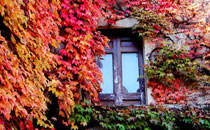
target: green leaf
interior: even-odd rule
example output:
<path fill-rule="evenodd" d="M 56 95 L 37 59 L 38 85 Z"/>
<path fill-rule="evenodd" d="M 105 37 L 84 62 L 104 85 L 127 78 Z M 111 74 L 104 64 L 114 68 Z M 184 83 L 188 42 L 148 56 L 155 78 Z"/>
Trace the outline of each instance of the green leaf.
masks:
<path fill-rule="evenodd" d="M 75 105 L 75 109 L 79 112 L 83 113 L 85 111 L 83 107 L 82 109 L 82 107 L 79 103 L 78 105 Z"/>
<path fill-rule="evenodd" d="M 86 99 L 84 99 L 84 103 L 87 105 L 91 104 L 89 103 L 91 102 Z"/>
<path fill-rule="evenodd" d="M 200 118 L 199 121 L 201 124 L 204 124 L 205 122 L 206 121 Z"/>
<path fill-rule="evenodd" d="M 186 123 L 191 123 L 192 121 L 192 119 L 188 118 L 186 118 L 182 120 Z"/>
<path fill-rule="evenodd" d="M 92 108 L 90 107 L 88 108 L 86 108 L 85 111 L 86 112 L 90 114 L 93 112 Z"/>
<path fill-rule="evenodd" d="M 125 130 L 125 129 L 124 125 L 120 124 L 115 125 L 120 129 L 118 130 Z"/>
<path fill-rule="evenodd" d="M 146 128 L 143 129 L 145 130 L 152 130 L 148 127 Z"/>

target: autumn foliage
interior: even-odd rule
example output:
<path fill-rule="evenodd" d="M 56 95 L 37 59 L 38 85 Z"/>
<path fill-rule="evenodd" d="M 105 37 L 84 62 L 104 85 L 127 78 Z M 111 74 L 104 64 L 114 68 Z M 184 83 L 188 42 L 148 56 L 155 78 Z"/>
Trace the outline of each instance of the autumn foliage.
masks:
<path fill-rule="evenodd" d="M 178 4 L 172 0 L 150 1 L 146 0 L 136 0 L 132 1 L 126 0 L 119 1 L 111 0 L 21 0 L 1 0 L 0 3 L 0 114 L 0 129 L 7 129 L 13 128 L 20 129 L 33 129 L 31 121 L 35 119 L 38 125 L 47 128 L 53 128 L 52 122 L 46 117 L 48 106 L 55 101 L 59 106 L 58 110 L 59 115 L 62 119 L 63 124 L 70 125 L 68 120 L 75 103 L 79 104 L 81 100 L 85 97 L 94 103 L 98 103 L 98 94 L 101 90 L 100 85 L 102 81 L 101 73 L 98 68 L 95 62 L 96 57 L 101 57 L 104 53 L 104 46 L 108 47 L 107 43 L 108 39 L 96 30 L 99 19 L 103 16 L 108 23 L 113 23 L 117 20 L 130 16 L 137 18 L 140 22 L 144 19 L 145 24 L 136 26 L 136 31 L 142 35 L 147 34 L 158 34 L 164 30 L 164 32 L 170 34 L 172 25 L 168 24 L 168 20 L 172 20 L 176 21 L 175 17 L 166 18 L 167 14 L 174 14 L 173 10 Z M 197 45 L 210 45 L 204 39 L 202 43 Z M 138 14 L 144 14 L 141 16 L 151 16 L 146 18 L 138 17 Z M 200 28 L 206 29 L 208 27 L 201 26 L 196 25 Z M 58 100 L 52 100 L 54 96 Z M 147 21 L 152 21 L 149 25 Z M 146 31 L 141 32 L 142 28 Z M 209 56 L 208 52 L 205 56 Z"/>
<path fill-rule="evenodd" d="M 0 31 L 0 61 L 0 87 L 1 85 L 0 94 L 0 111 L 1 129 L 17 128 L 18 129 L 31 129 L 31 119 L 37 119 L 37 124 L 43 127 L 51 128 L 54 127 L 46 115 L 49 105 L 57 101 L 59 114 L 62 118 L 63 124 L 68 125 L 68 118 L 75 103 L 79 104 L 84 95 L 94 103 L 98 102 L 98 94 L 101 90 L 99 82 L 102 82 L 101 73 L 97 67 L 95 62 L 95 58 L 104 55 L 104 46 L 108 47 L 107 45 L 108 39 L 102 35 L 96 29 L 99 18 L 104 17 L 106 21 L 111 22 L 124 17 L 125 12 L 115 9 L 116 1 L 111 0 L 107 1 L 101 0 L 92 1 L 86 0 L 79 0 L 75 1 L 67 0 L 0 0 Z M 52 100 L 54 96 L 58 100 Z"/>
<path fill-rule="evenodd" d="M 209 0 L 188 0 L 184 1 L 180 0 L 176 1 L 170 1 L 171 6 L 167 6 L 166 2 L 158 1 L 148 1 L 147 2 L 160 8 L 151 8 L 149 9 L 142 3 L 143 8 L 134 7 L 132 14 L 139 22 L 133 29 L 141 35 L 147 36 L 151 39 L 151 44 L 155 44 L 157 45 L 152 51 L 149 55 L 149 63 L 145 67 L 145 71 L 149 79 L 148 86 L 152 88 L 152 95 L 156 101 L 156 103 L 182 104 L 186 102 L 189 98 L 189 94 L 194 91 L 202 91 L 209 96 L 209 87 L 206 83 L 210 83 L 210 66 L 209 59 L 210 53 L 209 30 L 210 24 L 209 19 L 210 9 Z"/>
<path fill-rule="evenodd" d="M 47 109 L 47 105 L 52 102 L 49 96 L 51 92 L 57 97 L 59 106 L 59 114 L 66 120 L 70 114 L 70 109 L 73 108 L 75 102 L 79 103 L 81 91 L 87 92 L 91 97 L 93 101 L 97 101 L 97 94 L 100 90 L 99 83 L 101 80 L 101 75 L 94 61 L 95 56 L 100 56 L 104 53 L 103 46 L 106 45 L 107 39 L 106 37 L 101 36 L 99 32 L 96 32 L 97 18 L 102 15 L 100 10 L 96 11 L 92 10 L 99 7 L 100 3 L 93 3 L 88 1 L 69 2 L 71 1 L 57 1 L 39 0 L 37 1 L 17 0 L 12 1 L 4 0 L 0 2 L 1 24 L 1 33 L 0 38 L 1 42 L 0 47 L 1 58 L 0 67 L 1 102 L 0 106 L 1 110 L 1 116 L 2 128 L 18 127 L 22 128 L 26 126 L 20 124 L 19 120 L 30 120 L 33 118 L 37 119 L 38 124 L 45 127 L 53 127 L 45 115 Z M 57 55 L 50 52 L 50 48 L 61 48 Z"/>

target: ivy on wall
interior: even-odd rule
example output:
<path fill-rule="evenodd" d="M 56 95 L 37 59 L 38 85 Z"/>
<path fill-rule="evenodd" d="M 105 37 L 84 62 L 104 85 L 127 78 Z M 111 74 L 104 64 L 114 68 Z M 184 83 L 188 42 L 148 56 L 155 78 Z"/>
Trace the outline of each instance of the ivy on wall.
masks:
<path fill-rule="evenodd" d="M 98 20 L 103 16 L 108 23 L 113 23 L 117 20 L 129 16 L 130 11 L 136 9 L 141 11 L 132 14 L 132 17 L 145 16 L 137 19 L 145 19 L 144 24 L 136 28 L 137 30 L 142 28 L 155 34 L 161 34 L 162 31 L 170 35 L 173 31 L 167 30 L 168 24 L 163 21 L 155 20 L 165 18 L 177 11 L 176 17 L 168 17 L 166 21 L 171 20 L 176 28 L 179 32 L 183 31 L 180 25 L 187 25 L 184 19 L 179 19 L 178 15 L 183 16 L 179 11 L 186 8 L 192 11 L 184 16 L 190 17 L 196 14 L 203 14 L 196 11 L 197 5 L 189 6 L 188 1 L 160 0 L 136 0 L 132 1 L 126 0 L 123 2 L 112 0 L 54 0 L 0 0 L 0 96 L 0 127 L 3 129 L 33 129 L 31 121 L 34 119 L 39 126 L 45 128 L 53 128 L 52 120 L 46 116 L 50 105 L 56 102 L 57 106 L 56 110 L 64 125 L 70 125 L 69 119 L 75 104 L 80 104 L 82 98 L 86 97 L 90 99 L 92 103 L 98 103 L 98 94 L 101 90 L 100 85 L 102 81 L 101 73 L 97 67 L 95 62 L 95 58 L 104 55 L 104 46 L 107 46 L 108 39 L 96 30 Z M 209 46 L 209 42 L 201 38 L 197 33 L 193 33 L 195 39 L 189 40 L 194 46 L 191 56 L 197 56 L 199 47 L 204 46 Z M 209 25 L 204 26 L 203 21 L 199 22 L 188 27 L 184 32 L 190 37 L 193 31 L 188 30 L 194 27 L 201 29 L 203 34 L 207 33 Z M 203 59 L 208 60 L 209 51 L 205 51 Z M 148 24 L 150 27 L 144 25 L 149 22 L 154 21 L 154 24 Z M 208 62 L 206 62 L 204 68 L 208 70 Z M 52 48 L 58 51 L 54 55 Z M 178 11 L 175 7 L 179 7 Z M 54 96 L 56 100 L 52 100 Z"/>
<path fill-rule="evenodd" d="M 175 104 L 179 103 L 184 104 L 188 100 L 188 95 L 198 89 L 202 92 L 209 96 L 210 92 L 210 87 L 206 84 L 210 82 L 210 64 L 209 60 L 210 44 L 208 36 L 210 23 L 209 20 L 209 0 L 203 1 L 198 0 L 190 1 L 183 1 L 179 0 L 177 1 L 170 1 L 169 4 L 173 4 L 169 7 L 167 6 L 165 2 L 160 1 L 146 1 L 151 6 L 145 7 L 146 3 L 141 3 L 140 6 L 135 6 L 132 8 L 131 15 L 132 16 L 137 19 L 139 23 L 133 27 L 135 32 L 142 36 L 148 36 L 151 40 L 151 44 L 155 44 L 157 45 L 151 53 L 149 59 L 148 64 L 145 65 L 145 71 L 149 79 L 147 86 L 152 88 L 152 95 L 157 102 L 163 104 L 165 103 L 170 104 Z M 180 44 L 188 47 L 179 49 Z M 159 5 L 161 8 L 151 8 L 155 5 Z M 166 41 L 171 43 L 170 45 L 165 43 Z"/>
<path fill-rule="evenodd" d="M 178 46 L 174 44 L 172 45 L 166 44 L 161 47 L 157 48 L 156 49 L 156 50 L 152 52 L 152 55 L 150 55 L 150 64 L 146 65 L 145 66 L 144 68 L 147 75 L 150 81 L 148 82 L 147 86 L 152 88 L 152 95 L 158 103 L 163 104 L 165 103 L 170 104 L 183 104 L 187 102 L 189 93 L 191 92 L 189 90 L 197 88 L 197 86 L 201 86 L 199 82 L 203 82 L 209 79 L 208 75 L 206 80 L 206 75 L 202 73 L 198 68 L 202 68 L 202 64 L 199 62 L 192 59 L 192 55 L 186 49 L 182 47 L 183 48 L 178 49 Z"/>
<path fill-rule="evenodd" d="M 100 106 L 92 106 L 86 102 L 81 105 L 79 104 L 75 106 L 74 112 L 69 119 L 71 123 L 71 127 L 68 129 L 78 130 L 94 128 L 103 128 L 109 130 L 133 130 L 137 129 L 144 130 L 163 129 L 174 130 L 183 129 L 181 130 L 189 129 L 193 130 L 200 129 L 210 129 L 210 117 L 208 116 L 210 113 L 209 108 L 201 109 L 192 108 L 188 107 L 184 107 L 180 109 L 170 109 L 163 106 L 150 106 L 132 107 L 134 106 L 126 107 L 112 107 L 106 106 L 108 107 Z"/>

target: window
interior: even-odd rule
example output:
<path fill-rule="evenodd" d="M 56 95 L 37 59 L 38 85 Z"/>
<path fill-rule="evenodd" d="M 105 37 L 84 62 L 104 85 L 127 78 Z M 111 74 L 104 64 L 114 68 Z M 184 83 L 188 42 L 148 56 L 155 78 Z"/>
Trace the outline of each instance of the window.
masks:
<path fill-rule="evenodd" d="M 102 91 L 99 95 L 99 97 L 104 104 L 107 105 L 136 105 L 145 104 L 145 100 L 144 96 L 145 94 L 144 79 L 139 77 L 143 77 L 143 69 L 141 66 L 143 65 L 142 46 L 142 40 L 131 35 L 129 35 L 131 31 L 118 29 L 120 30 L 110 30 L 111 33 L 109 33 L 109 30 L 106 30 L 105 35 L 108 35 L 111 40 L 109 43 L 110 48 L 106 50 L 106 54 L 103 58 L 103 60 L 98 61 L 98 65 L 103 75 L 104 84 L 101 85 L 102 89 Z"/>

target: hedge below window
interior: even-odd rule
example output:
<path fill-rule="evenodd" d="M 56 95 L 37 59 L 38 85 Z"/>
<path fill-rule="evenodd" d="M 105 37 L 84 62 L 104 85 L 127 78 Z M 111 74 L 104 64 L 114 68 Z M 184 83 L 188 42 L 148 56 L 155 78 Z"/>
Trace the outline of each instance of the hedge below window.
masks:
<path fill-rule="evenodd" d="M 205 130 L 210 129 L 210 108 L 209 106 L 205 108 L 199 109 L 186 106 L 180 109 L 176 108 L 167 108 L 163 106 L 148 106 L 132 107 L 134 106 L 128 107 L 116 107 L 92 106 L 86 103 L 82 105 L 76 105 L 74 111 L 70 117 L 71 125 L 71 129 L 87 130 L 92 128 L 93 130 L 97 129 L 124 130 L 136 130 L 134 129 L 143 130 L 162 130 L 166 129 L 171 130 L 177 129 L 186 130 L 196 130 L 200 129 Z"/>

